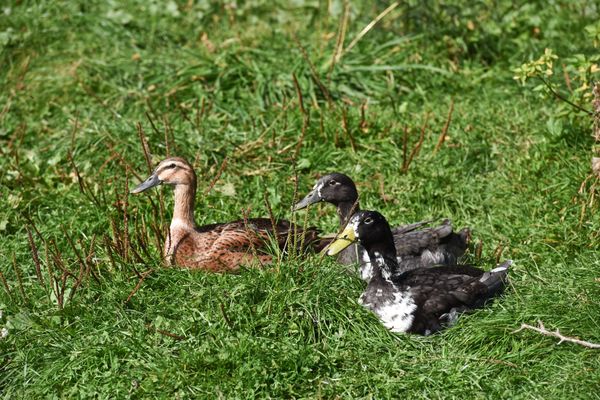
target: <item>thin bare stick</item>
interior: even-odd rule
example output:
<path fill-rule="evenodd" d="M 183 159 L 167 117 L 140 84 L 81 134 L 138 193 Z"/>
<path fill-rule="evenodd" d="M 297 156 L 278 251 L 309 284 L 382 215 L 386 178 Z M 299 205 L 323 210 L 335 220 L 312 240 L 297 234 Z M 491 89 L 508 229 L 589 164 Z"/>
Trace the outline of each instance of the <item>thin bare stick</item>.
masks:
<path fill-rule="evenodd" d="M 79 113 L 77 110 L 75 117 L 71 134 L 71 140 L 69 153 L 72 154 L 74 150 L 75 146 L 75 139 L 77 131 L 79 127 L 78 121 Z"/>
<path fill-rule="evenodd" d="M 258 261 L 262 268 L 263 266 L 259 258 L 258 259 L 258 255 L 253 239 L 252 241 L 252 236 L 253 236 L 255 232 L 250 227 L 248 222 L 248 218 L 250 211 L 249 207 L 248 209 L 241 209 L 244 225 L 245 231 L 248 236 L 250 247 L 250 249 L 254 258 Z"/>
<path fill-rule="evenodd" d="M 138 282 L 132 291 L 131 291 L 126 300 L 125 303 L 128 303 L 130 300 L 140 288 L 142 284 L 146 277 L 154 271 L 154 269 L 151 269 L 141 274 L 142 275 Z"/>
<path fill-rule="evenodd" d="M 153 130 L 159 138 L 161 136 L 160 132 L 156 126 L 149 112 L 147 112 L 145 113 L 150 123 Z M 152 112 L 154 111 L 152 110 L 151 110 Z"/>
<path fill-rule="evenodd" d="M 72 300 L 77 291 L 77 290 L 82 283 L 85 276 L 89 276 L 89 267 L 87 263 L 88 258 L 87 256 L 84 260 L 83 264 L 80 264 L 80 270 L 74 284 L 73 285 L 69 294 L 68 301 L 69 302 Z M 79 244 L 83 250 L 84 248 L 83 244 L 80 239 Z M 92 238 L 92 246 L 95 239 L 95 234 Z"/>
<path fill-rule="evenodd" d="M 336 47 L 332 58 L 330 62 L 329 70 L 328 75 L 328 81 L 330 81 L 331 75 L 336 63 L 338 62 L 342 55 L 346 32 L 348 23 L 350 6 L 348 1 L 344 1 L 344 11 L 341 17 L 341 21 L 338 36 L 336 42 Z"/>
<path fill-rule="evenodd" d="M 18 267 L 15 254 L 13 252 L 12 257 L 12 264 L 14 271 L 16 275 L 19 286 L 19 289 L 23 299 L 23 301 L 27 302 L 27 297 L 26 297 L 23 285 L 22 277 Z"/>
<path fill-rule="evenodd" d="M 483 241 L 480 239 L 477 244 L 475 250 L 475 259 L 477 260 L 481 260 L 482 256 L 483 245 Z"/>
<path fill-rule="evenodd" d="M 520 328 L 512 332 L 513 334 L 521 331 L 525 329 L 529 329 L 537 332 L 543 335 L 555 337 L 559 339 L 558 345 L 564 342 L 569 342 L 581 345 L 582 346 L 594 349 L 600 349 L 600 344 L 593 343 L 581 340 L 576 338 L 565 336 L 560 333 L 558 329 L 553 332 L 546 329 L 542 321 L 538 319 L 538 327 L 533 326 L 526 324 L 522 324 Z"/>
<path fill-rule="evenodd" d="M 171 129 L 170 128 L 170 123 L 166 115 L 163 115 L 163 124 L 165 128 L 164 131 L 165 149 L 167 158 L 171 157 L 171 155 L 169 139 Z"/>
<path fill-rule="evenodd" d="M 227 314 L 225 310 L 224 304 L 221 301 L 220 305 L 220 309 L 223 317 L 229 328 L 233 328 L 233 325 Z"/>
<path fill-rule="evenodd" d="M 421 147 L 424 140 L 425 133 L 427 126 L 429 117 L 429 113 L 427 113 L 425 117 L 425 119 L 420 132 L 420 136 L 418 141 L 413 148 L 409 156 L 405 167 L 403 167 L 402 172 L 407 172 L 411 163 L 416 155 L 419 153 Z"/>
<path fill-rule="evenodd" d="M 438 139 L 438 141 L 434 149 L 434 154 L 439 150 L 445 141 L 446 139 L 448 129 L 451 122 L 453 112 L 454 108 L 454 99 L 452 99 L 450 105 L 447 118 L 441 133 Z"/>
<path fill-rule="evenodd" d="M 408 166 L 407 165 L 408 160 L 407 157 L 408 143 L 408 139 L 409 129 L 407 125 L 405 125 L 403 132 L 403 141 L 402 150 L 403 154 L 402 163 L 402 170 L 407 170 Z"/>
<path fill-rule="evenodd" d="M 78 169 L 75 163 L 71 153 L 69 152 L 67 155 L 68 159 L 70 162 L 75 172 L 80 191 L 80 193 L 85 194 L 85 191 L 83 181 Z"/>
<path fill-rule="evenodd" d="M 178 340 L 183 340 L 187 338 L 184 336 L 178 335 L 155 327 L 150 324 L 145 325 L 149 331 L 150 330 L 155 331 L 155 332 L 172 338 Z"/>
<path fill-rule="evenodd" d="M 113 268 L 113 270 L 116 270 L 116 266 L 115 261 L 113 257 L 113 251 L 115 251 L 112 242 L 107 235 L 104 235 L 103 238 L 104 246 L 110 262 Z"/>
<path fill-rule="evenodd" d="M 347 113 L 346 108 L 342 108 L 342 123 L 343 131 L 349 139 L 350 141 L 351 147 L 354 153 L 356 153 L 356 144 L 353 136 L 349 128 L 349 126 L 347 118 Z"/>
<path fill-rule="evenodd" d="M 359 33 L 346 48 L 345 50 L 338 55 L 336 62 L 339 62 L 343 55 L 347 53 L 368 33 L 377 23 L 392 11 L 398 6 L 400 2 L 398 1 L 393 3 L 383 11 L 374 19 L 362 29 Z"/>
<path fill-rule="evenodd" d="M 297 94 L 299 103 L 299 107 L 302 114 L 305 115 L 307 114 L 306 110 L 304 106 L 303 97 L 296 75 L 292 72 L 292 77 L 295 89 L 296 89 Z"/>
<path fill-rule="evenodd" d="M 266 189 L 263 193 L 263 197 L 265 205 L 267 209 L 272 228 L 273 236 L 276 236 L 277 232 L 277 226 L 275 218 L 272 209 L 271 205 L 269 201 L 267 191 L 266 193 Z"/>
<path fill-rule="evenodd" d="M 105 140 L 103 142 L 105 145 L 110 151 L 112 156 L 113 156 L 118 160 L 122 167 L 129 167 L 131 172 L 134 174 L 137 179 L 141 181 L 144 180 L 140 175 L 135 172 L 135 171 L 127 161 L 115 150 L 113 144 L 112 144 Z"/>
<path fill-rule="evenodd" d="M 494 249 L 494 253 L 496 264 L 499 264 L 500 262 L 501 257 L 504 250 L 504 247 L 502 243 L 498 243 L 498 244 L 495 250 Z"/>
<path fill-rule="evenodd" d="M 210 183 L 208 187 L 205 191 L 205 195 L 209 194 L 210 192 L 213 188 L 220 178 L 227 165 L 227 157 L 225 157 L 218 170 L 217 173 Z"/>
<path fill-rule="evenodd" d="M 554 90 L 551 86 L 544 78 L 540 77 L 539 77 L 553 95 L 560 100 L 565 102 L 578 110 L 583 112 L 589 115 L 589 116 L 593 116 L 593 112 L 590 111 L 572 102 Z"/>
<path fill-rule="evenodd" d="M 41 265 L 38 253 L 38 250 L 33 239 L 32 234 L 29 228 L 27 226 L 26 228 L 27 234 L 33 260 L 35 265 L 36 273 L 38 280 L 42 286 L 45 286 L 45 283 L 43 277 L 41 273 Z"/>
<path fill-rule="evenodd" d="M 124 259 L 129 262 L 129 252 L 130 244 L 128 218 L 128 207 L 129 185 L 129 168 L 126 168 L 125 172 L 125 187 L 123 201 L 123 221 L 124 251 Z"/>
<path fill-rule="evenodd" d="M 1 280 L 6 291 L 10 298 L 12 299 L 12 293 L 9 286 L 7 281 L 3 273 L 0 270 L 0 280 Z"/>
<path fill-rule="evenodd" d="M 329 91 L 322 82 L 319 77 L 316 69 L 314 65 L 310 59 L 307 52 L 301 44 L 295 34 L 292 34 L 292 38 L 298 47 L 304 59 L 307 63 L 311 72 L 311 75 L 314 81 L 317 85 L 330 106 L 333 107 L 334 104 L 331 96 Z"/>
<path fill-rule="evenodd" d="M 139 122 L 135 125 L 137 125 L 138 135 L 139 136 L 143 151 L 147 166 L 148 170 L 148 174 L 152 172 L 152 165 L 149 146 L 146 138 L 144 132 L 143 128 L 140 122 Z"/>
<path fill-rule="evenodd" d="M 301 90 L 295 74 L 292 74 L 293 82 L 297 93 L 299 105 L 300 110 L 303 116 L 303 123 L 300 137 L 297 142 L 293 156 L 294 161 L 296 159 L 299 153 L 303 143 L 307 129 L 310 123 L 310 114 L 306 110 L 304 106 L 303 98 Z"/>

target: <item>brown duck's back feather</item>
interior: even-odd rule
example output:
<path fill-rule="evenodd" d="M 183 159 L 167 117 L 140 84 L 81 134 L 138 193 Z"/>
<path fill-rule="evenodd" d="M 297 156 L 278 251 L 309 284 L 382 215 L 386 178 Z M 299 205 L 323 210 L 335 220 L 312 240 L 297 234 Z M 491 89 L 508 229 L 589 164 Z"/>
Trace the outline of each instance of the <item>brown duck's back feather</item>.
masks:
<path fill-rule="evenodd" d="M 285 220 L 275 221 L 275 232 L 270 219 L 261 218 L 242 220 L 226 223 L 205 225 L 194 229 L 178 228 L 170 228 L 176 244 L 169 258 L 171 262 L 184 267 L 203 269 L 216 272 L 237 271 L 241 265 L 262 264 L 270 264 L 274 257 L 267 252 L 274 240 L 280 249 L 286 251 L 289 239 L 303 250 L 311 249 L 318 250 L 320 243 L 317 230 L 311 227 L 304 229 Z"/>

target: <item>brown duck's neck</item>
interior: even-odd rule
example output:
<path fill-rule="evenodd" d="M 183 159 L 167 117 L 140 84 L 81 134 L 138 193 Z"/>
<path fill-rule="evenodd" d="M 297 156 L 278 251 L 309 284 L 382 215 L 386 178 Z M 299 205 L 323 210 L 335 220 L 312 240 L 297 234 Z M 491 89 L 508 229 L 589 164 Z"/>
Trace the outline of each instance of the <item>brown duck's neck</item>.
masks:
<path fill-rule="evenodd" d="M 174 206 L 174 211 L 171 226 L 179 226 L 193 228 L 196 226 L 194 216 L 194 211 L 196 188 L 195 181 L 193 184 L 187 185 L 180 184 L 175 186 L 174 193 L 175 197 Z"/>
<path fill-rule="evenodd" d="M 340 226 L 345 227 L 349 220 L 352 215 L 360 209 L 358 201 L 353 201 L 351 202 L 341 202 L 337 204 L 337 212 L 340 222 Z"/>

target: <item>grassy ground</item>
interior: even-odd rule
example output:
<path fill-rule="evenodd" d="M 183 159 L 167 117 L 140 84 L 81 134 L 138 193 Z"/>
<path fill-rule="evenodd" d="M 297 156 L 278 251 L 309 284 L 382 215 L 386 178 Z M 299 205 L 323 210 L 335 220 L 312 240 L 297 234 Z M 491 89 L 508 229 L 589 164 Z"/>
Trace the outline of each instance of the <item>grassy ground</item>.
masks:
<path fill-rule="evenodd" d="M 599 222 L 594 206 L 589 207 L 590 186 L 579 187 L 589 173 L 590 125 L 585 121 L 559 119 L 553 103 L 514 83 L 510 69 L 540 54 L 547 45 L 562 55 L 593 52 L 582 31 L 598 18 L 598 9 L 584 1 L 514 5 L 509 1 L 482 2 L 466 7 L 460 1 L 429 2 L 428 6 L 400 4 L 351 47 L 363 28 L 389 5 L 382 2 L 357 3 L 302 1 L 275 3 L 257 0 L 219 5 L 215 2 L 17 2 L 0 8 L 0 212 L 0 270 L 6 282 L 0 289 L 0 326 L 9 330 L 0 343 L 0 393 L 3 398 L 69 397 L 352 398 L 599 398 L 600 360 L 596 351 L 529 332 L 511 333 L 522 324 L 543 320 L 548 328 L 600 343 L 598 237 Z M 168 187 L 144 196 L 126 197 L 127 188 L 148 172 L 139 136 L 146 138 L 154 163 L 170 153 L 193 159 L 200 178 L 197 223 L 237 220 L 248 207 L 252 216 L 266 216 L 266 197 L 277 216 L 289 218 L 294 194 L 294 168 L 299 175 L 298 191 L 307 192 L 317 175 L 337 169 L 356 178 L 364 207 L 381 210 L 394 224 L 432 217 L 451 217 L 456 226 L 473 226 L 475 240 L 484 242 L 480 264 L 489 269 L 498 257 L 515 259 L 509 293 L 489 307 L 461 319 L 457 326 L 430 338 L 392 335 L 355 302 L 364 284 L 333 261 L 316 257 L 282 262 L 272 270 L 247 270 L 238 275 L 216 275 L 161 268 L 156 233 L 168 223 L 172 199 Z M 331 206 L 310 209 L 307 221 L 331 232 L 338 222 Z M 403 170 L 404 142 L 410 154 L 422 131 L 423 144 L 407 170 Z M 445 143 L 434 150 L 453 106 Z M 226 158 L 227 162 L 213 190 L 204 194 Z M 33 258 L 27 228 L 41 260 Z"/>

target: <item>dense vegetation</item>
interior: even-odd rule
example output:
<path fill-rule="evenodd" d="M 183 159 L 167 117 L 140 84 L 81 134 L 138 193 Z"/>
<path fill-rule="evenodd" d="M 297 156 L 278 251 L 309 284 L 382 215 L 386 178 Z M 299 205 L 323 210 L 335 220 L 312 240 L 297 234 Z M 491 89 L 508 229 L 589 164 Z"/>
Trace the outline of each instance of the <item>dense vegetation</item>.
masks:
<path fill-rule="evenodd" d="M 516 67 L 539 58 L 547 47 L 562 58 L 581 56 L 589 69 L 586 80 L 599 79 L 592 65 L 600 9 L 591 1 L 460 1 L 456 0 L 387 2 L 297 1 L 95 1 L 16 1 L 0 7 L 0 330 L 0 394 L 4 398 L 73 397 L 346 398 L 372 397 L 443 398 L 598 398 L 600 359 L 596 351 L 527 331 L 512 333 L 522 324 L 542 320 L 550 329 L 600 343 L 597 189 L 590 171 L 591 119 L 533 84 L 522 86 L 512 78 Z M 277 217 L 296 218 L 331 233 L 338 225 L 333 207 L 325 205 L 292 216 L 289 210 L 296 192 L 306 192 L 320 173 L 342 171 L 357 179 L 363 207 L 380 210 L 395 224 L 449 216 L 457 227 L 474 227 L 474 244 L 466 258 L 489 269 L 499 259 L 515 259 L 509 292 L 488 308 L 463 317 L 456 326 L 432 337 L 393 335 L 355 302 L 364 284 L 343 266 L 317 256 L 282 261 L 269 270 L 248 269 L 237 275 L 215 275 L 161 267 L 159 240 L 171 214 L 172 196 L 168 187 L 136 198 L 127 195 L 127 188 L 145 177 L 150 166 L 169 154 L 185 157 L 196 165 L 200 184 L 196 208 L 198 224 L 238 219 L 249 209 L 250 216 L 267 216 L 269 205 Z M 571 62 L 562 62 L 550 82 L 568 97 L 572 77 Z M 570 98 L 589 110 L 585 90 Z M 147 161 L 142 143 L 146 143 L 152 158 Z"/>

